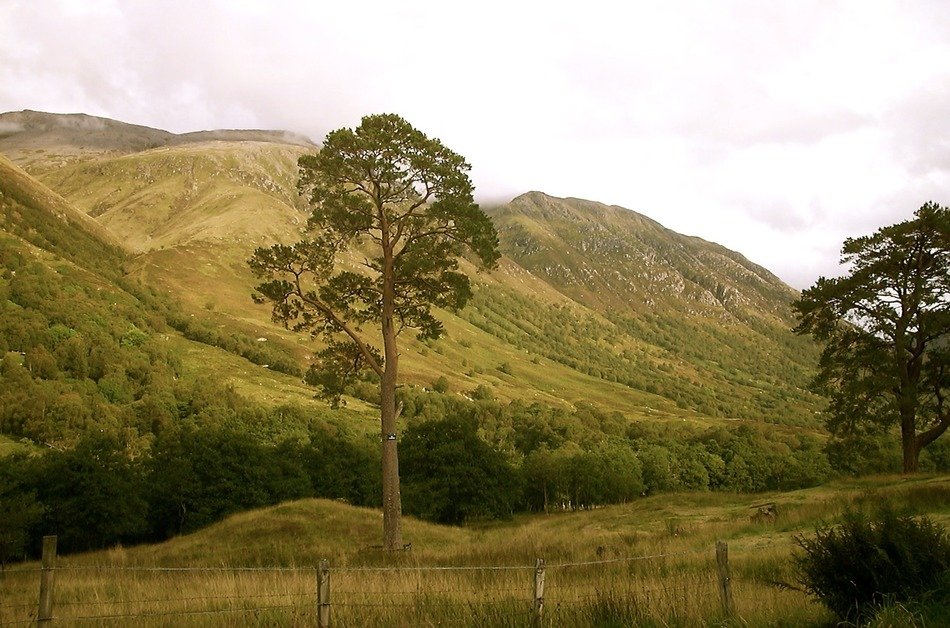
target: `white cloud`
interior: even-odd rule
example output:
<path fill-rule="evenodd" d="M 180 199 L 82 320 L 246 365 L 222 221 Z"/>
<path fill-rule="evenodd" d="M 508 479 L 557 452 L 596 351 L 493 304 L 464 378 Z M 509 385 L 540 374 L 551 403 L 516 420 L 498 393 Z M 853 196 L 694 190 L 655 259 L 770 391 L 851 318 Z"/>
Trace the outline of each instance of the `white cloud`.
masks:
<path fill-rule="evenodd" d="M 672 228 L 731 246 L 800 287 L 810 283 L 808 277 L 836 272 L 837 249 L 844 238 L 908 216 L 926 199 L 947 203 L 950 60 L 950 6 L 943 2 L 853 1 L 606 2 L 385 2 L 141 1 L 136 3 L 35 0 L 0 3 L 0 110 L 34 109 L 102 115 L 178 132 L 221 127 L 283 128 L 319 139 L 331 128 L 355 125 L 363 114 L 392 110 L 469 158 L 480 195 L 492 198 L 534 189 L 621 205 L 645 213 Z"/>

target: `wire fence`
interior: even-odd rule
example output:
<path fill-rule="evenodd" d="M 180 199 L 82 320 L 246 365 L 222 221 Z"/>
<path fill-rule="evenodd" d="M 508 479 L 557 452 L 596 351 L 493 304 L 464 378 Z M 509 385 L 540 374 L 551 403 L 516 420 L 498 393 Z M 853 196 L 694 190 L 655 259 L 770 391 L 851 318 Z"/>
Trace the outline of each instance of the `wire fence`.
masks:
<path fill-rule="evenodd" d="M 728 565 L 711 546 L 691 551 L 659 553 L 587 561 L 546 563 L 539 559 L 534 565 L 382 566 L 332 566 L 323 560 L 319 566 L 287 567 L 178 567 L 71 564 L 56 566 L 55 545 L 51 556 L 44 555 L 42 568 L 19 568 L 0 571 L 0 626 L 70 624 L 120 625 L 133 622 L 137 625 L 199 624 L 316 625 L 479 625 L 503 623 L 507 625 L 594 625 L 598 616 L 614 616 L 632 621 L 649 618 L 703 616 L 732 613 Z"/>

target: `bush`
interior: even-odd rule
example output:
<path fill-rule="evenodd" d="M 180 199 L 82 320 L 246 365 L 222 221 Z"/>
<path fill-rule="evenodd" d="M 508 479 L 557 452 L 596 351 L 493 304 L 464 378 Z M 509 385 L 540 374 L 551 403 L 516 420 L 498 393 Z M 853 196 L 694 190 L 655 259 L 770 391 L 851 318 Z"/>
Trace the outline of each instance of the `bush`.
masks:
<path fill-rule="evenodd" d="M 950 572 L 950 537 L 943 527 L 929 519 L 896 514 L 891 507 L 885 506 L 872 516 L 860 511 L 847 512 L 838 526 L 820 525 L 812 539 L 799 535 L 794 539 L 803 551 L 793 556 L 800 579 L 808 593 L 815 596 L 832 611 L 845 620 L 859 622 L 869 619 L 884 605 L 918 599 L 937 590 Z"/>

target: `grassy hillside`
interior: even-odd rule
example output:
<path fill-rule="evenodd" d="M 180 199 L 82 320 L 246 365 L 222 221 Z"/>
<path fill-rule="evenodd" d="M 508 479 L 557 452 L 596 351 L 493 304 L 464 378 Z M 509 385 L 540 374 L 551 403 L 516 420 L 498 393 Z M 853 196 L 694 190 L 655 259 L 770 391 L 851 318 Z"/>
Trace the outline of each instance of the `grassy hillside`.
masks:
<path fill-rule="evenodd" d="M 404 554 L 384 555 L 374 548 L 378 525 L 378 512 L 323 500 L 306 500 L 237 515 L 197 533 L 154 545 L 64 557 L 59 564 L 67 569 L 57 576 L 58 617 L 147 615 L 137 621 L 185 621 L 198 612 L 203 625 L 224 625 L 238 618 L 258 624 L 313 622 L 315 565 L 329 559 L 334 622 L 351 625 L 419 625 L 461 621 L 463 625 L 530 625 L 535 559 L 546 560 L 545 625 L 723 625 L 724 617 L 717 588 L 714 543 L 727 540 L 738 623 L 745 625 L 827 625 L 834 618 L 799 590 L 790 559 L 796 534 L 810 534 L 818 522 L 834 521 L 845 508 L 868 508 L 887 500 L 904 513 L 929 515 L 938 522 L 950 523 L 950 481 L 945 477 L 877 477 L 788 493 L 762 494 L 673 494 L 587 512 L 527 517 L 481 527 L 447 528 L 406 519 L 405 534 L 413 548 Z M 5 604 L 35 604 L 35 583 L 12 570 L 4 575 Z M 931 625 L 900 606 L 881 625 Z M 196 572 L 146 572 L 143 567 L 210 567 Z M 774 504 L 776 516 L 768 519 L 755 516 L 761 503 Z M 19 619 L 29 611 L 5 611 L 7 620 Z M 233 568 L 285 568 L 281 570 L 237 571 Z M 457 571 L 427 568 L 463 567 Z M 493 565 L 507 570 L 482 570 Z"/>
<path fill-rule="evenodd" d="M 126 257 L 118 239 L 107 229 L 12 163 L 0 154 L 0 228 L 48 251 L 55 252 L 78 265 L 96 268 L 103 272 L 115 274 Z"/>
<path fill-rule="evenodd" d="M 790 334 L 794 321 L 790 303 L 798 295 L 769 272 L 721 246 L 672 232 L 650 219 L 629 210 L 576 199 L 559 199 L 532 191 L 490 211 L 498 229 L 504 252 L 517 264 L 590 311 L 584 314 L 551 308 L 531 295 L 512 291 L 483 291 L 470 315 L 482 314 L 483 328 L 542 355 L 598 377 L 657 394 L 701 415 L 813 426 L 818 400 L 806 391 L 818 353 L 809 341 Z"/>
<path fill-rule="evenodd" d="M 180 415 L 183 408 L 170 409 L 194 395 L 194 383 L 211 377 L 217 381 L 211 388 L 223 398 L 227 389 L 239 390 L 248 403 L 271 407 L 289 403 L 312 409 L 313 417 L 325 416 L 329 408 L 312 400 L 312 392 L 302 385 L 295 359 L 275 343 L 262 343 L 238 329 L 223 330 L 205 318 L 182 311 L 173 300 L 127 275 L 138 266 L 107 229 L 0 155 L 0 356 L 4 376 L 0 382 L 0 433 L 53 447 L 69 446 L 86 433 L 104 432 L 118 436 L 134 451 L 147 447 L 165 416 Z M 299 374 L 291 377 L 261 366 L 289 363 Z M 0 451 L 7 453 L 21 448 L 5 440 Z M 210 345 L 226 347 L 230 353 Z"/>
<path fill-rule="evenodd" d="M 789 301 L 798 295 L 767 270 L 750 262 L 741 255 L 716 244 L 673 232 L 651 219 L 626 209 L 585 200 L 555 198 L 539 192 L 531 192 L 518 197 L 508 204 L 490 209 L 507 254 L 525 268 L 581 301 L 599 304 L 598 310 L 609 307 L 638 312 L 664 310 L 686 303 L 688 315 L 739 319 L 775 316 L 786 319 L 790 316 Z"/>
<path fill-rule="evenodd" d="M 512 521 L 462 527 L 441 526 L 408 518 L 405 536 L 413 545 L 412 553 L 404 559 L 413 565 L 459 565 L 530 564 L 539 556 L 558 562 L 595 560 L 599 546 L 619 555 L 639 555 L 639 550 L 674 543 L 682 548 L 702 546 L 718 539 L 732 540 L 739 549 L 791 548 L 792 534 L 808 530 L 822 520 L 833 520 L 849 505 L 873 506 L 878 501 L 890 501 L 909 513 L 930 515 L 944 524 L 950 524 L 950 476 L 881 476 L 831 482 L 823 486 L 784 493 L 775 492 L 754 494 L 680 493 L 644 498 L 629 504 L 609 506 L 594 510 L 541 515 L 518 515 Z M 226 564 L 234 566 L 313 565 L 325 557 L 341 567 L 388 563 L 384 555 L 369 551 L 378 544 L 378 510 L 361 508 L 326 500 L 304 500 L 236 515 L 206 529 L 156 545 L 123 549 L 120 556 L 129 564 L 182 565 Z M 774 522 L 755 520 L 755 505 L 774 502 L 778 515 Z M 109 551 L 73 557 L 74 562 L 94 562 L 110 558 Z"/>
<path fill-rule="evenodd" d="M 68 197 L 71 202 L 121 238 L 135 252 L 144 252 L 199 241 L 237 240 L 260 243 L 285 238 L 306 221 L 295 206 L 294 184 L 297 158 L 304 152 L 300 147 L 270 143 L 232 142 L 212 142 L 155 149 L 123 156 L 85 161 L 41 175 L 43 183 Z"/>
<path fill-rule="evenodd" d="M 503 399 L 521 398 L 568 405 L 587 400 L 627 414 L 632 418 L 679 417 L 711 422 L 733 419 L 813 427 L 820 402 L 805 390 L 818 354 L 808 341 L 792 335 L 789 303 L 796 294 L 771 274 L 723 247 L 669 231 L 650 219 L 622 209 L 574 199 L 556 199 L 532 192 L 490 212 L 501 234 L 503 258 L 498 272 L 476 275 L 477 296 L 459 316 L 442 312 L 448 338 L 431 345 L 408 342 L 402 362 L 405 382 L 426 387 L 442 376 L 452 391 L 466 394 L 481 384 Z M 134 275 L 180 299 L 188 311 L 252 337 L 265 338 L 304 364 L 317 346 L 270 323 L 268 309 L 251 304 L 248 296 L 255 282 L 245 263 L 256 245 L 295 240 L 306 218 L 295 196 L 296 158 L 308 149 L 298 144 L 282 144 L 272 135 L 267 142 L 217 141 L 177 144 L 168 139 L 162 147 L 136 152 L 127 141 L 124 149 L 88 154 L 65 167 L 45 170 L 38 158 L 31 162 L 45 182 L 98 221 L 140 255 L 128 266 Z M 234 135 L 197 134 L 193 139 L 234 139 Z"/>

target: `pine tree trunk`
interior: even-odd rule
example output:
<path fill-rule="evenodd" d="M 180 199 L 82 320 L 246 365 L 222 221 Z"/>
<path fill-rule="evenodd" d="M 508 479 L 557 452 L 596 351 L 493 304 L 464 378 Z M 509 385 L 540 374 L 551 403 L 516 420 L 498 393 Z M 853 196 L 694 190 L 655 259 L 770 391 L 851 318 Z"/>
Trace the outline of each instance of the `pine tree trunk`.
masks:
<path fill-rule="evenodd" d="M 910 413 L 902 412 L 901 424 L 903 459 L 903 473 L 908 474 L 917 472 L 920 449 L 915 431 L 915 413 Z"/>
<path fill-rule="evenodd" d="M 384 282 L 382 298 L 381 327 L 384 349 L 384 370 L 380 386 L 382 447 L 383 521 L 384 548 L 390 551 L 403 549 L 401 529 L 401 501 L 398 462 L 396 421 L 396 390 L 399 354 L 396 339 L 395 316 L 395 294 L 392 250 L 389 243 L 388 235 L 384 235 Z"/>
<path fill-rule="evenodd" d="M 395 369 L 387 357 L 385 372 L 381 382 L 382 463 L 383 515 L 383 525 L 384 547 L 388 550 L 399 550 L 403 548 L 401 529 L 401 503 L 396 432 Z"/>

